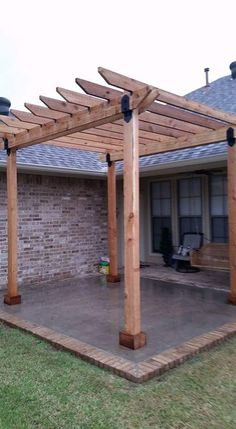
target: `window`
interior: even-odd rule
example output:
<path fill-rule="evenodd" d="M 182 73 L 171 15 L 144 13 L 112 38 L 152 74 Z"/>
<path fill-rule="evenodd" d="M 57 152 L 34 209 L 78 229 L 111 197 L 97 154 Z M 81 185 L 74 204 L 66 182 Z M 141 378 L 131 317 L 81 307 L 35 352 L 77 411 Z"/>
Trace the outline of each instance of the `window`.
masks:
<path fill-rule="evenodd" d="M 179 226 L 180 242 L 184 233 L 189 232 L 197 233 L 202 232 L 202 210 L 201 187 L 201 178 L 187 178 L 185 179 L 180 179 L 178 182 L 179 209 Z"/>
<path fill-rule="evenodd" d="M 160 242 L 162 230 L 166 226 L 171 232 L 171 186 L 170 181 L 162 181 L 156 182 L 151 184 L 151 206 L 152 228 L 152 252 L 160 252 Z"/>
<path fill-rule="evenodd" d="M 211 238 L 213 242 L 228 242 L 228 218 L 227 195 L 227 179 L 225 175 L 216 175 L 210 177 L 210 204 L 211 226 Z"/>

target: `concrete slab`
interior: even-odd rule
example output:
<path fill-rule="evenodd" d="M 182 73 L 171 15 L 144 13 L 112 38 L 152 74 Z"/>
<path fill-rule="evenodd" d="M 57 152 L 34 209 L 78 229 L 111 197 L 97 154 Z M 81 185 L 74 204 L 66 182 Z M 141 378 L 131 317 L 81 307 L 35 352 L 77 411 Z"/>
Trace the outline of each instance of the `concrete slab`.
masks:
<path fill-rule="evenodd" d="M 208 288 L 222 290 L 229 290 L 230 286 L 230 277 L 229 272 L 225 271 L 215 271 L 203 269 L 197 272 L 191 272 L 181 273 L 170 267 L 166 267 L 159 263 L 160 264 L 152 264 L 145 266 L 141 269 L 141 276 L 144 278 L 150 278 L 169 282 L 177 284 L 184 284 L 188 286 L 194 286 L 202 288 Z"/>
<path fill-rule="evenodd" d="M 236 321 L 236 307 L 226 304 L 228 292 L 225 291 L 171 283 L 146 278 L 142 278 L 142 329 L 147 333 L 148 343 L 145 348 L 133 351 L 118 345 L 118 334 L 123 325 L 123 283 L 107 284 L 103 276 L 89 277 L 29 287 L 21 288 L 22 304 L 10 307 L 2 303 L 3 297 L 3 290 L 0 294 L 1 303 L 0 310 L 59 332 L 134 362 L 140 362 L 166 350 L 175 347 L 184 342 L 215 329 L 224 324 Z"/>

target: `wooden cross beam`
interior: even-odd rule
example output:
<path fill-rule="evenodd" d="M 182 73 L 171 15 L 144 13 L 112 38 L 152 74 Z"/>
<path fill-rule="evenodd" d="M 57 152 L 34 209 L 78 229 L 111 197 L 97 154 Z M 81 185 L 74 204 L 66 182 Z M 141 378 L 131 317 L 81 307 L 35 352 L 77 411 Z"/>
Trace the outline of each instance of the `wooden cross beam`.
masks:
<path fill-rule="evenodd" d="M 148 107 L 147 111 L 161 115 L 164 117 L 176 119 L 211 129 L 216 129 L 221 127 L 222 123 L 216 120 L 209 117 L 204 117 L 200 115 L 190 111 L 184 110 L 180 108 L 169 105 L 162 104 L 158 102 L 154 102 Z M 76 82 L 84 91 L 87 94 L 105 99 L 110 100 L 116 97 L 120 92 L 116 89 L 109 87 L 100 85 L 80 78 L 76 78 Z M 127 82 L 126 89 L 130 91 L 134 88 L 133 85 L 137 85 L 137 81 L 126 77 Z M 117 77 L 116 81 L 112 80 L 113 84 L 117 83 L 118 78 L 119 74 L 112 72 L 113 78 L 114 80 L 114 75 Z M 100 68 L 101 74 L 105 76 L 105 69 Z M 158 93 L 157 98 L 162 90 L 158 89 Z M 179 95 L 175 97 L 179 99 Z"/>
<path fill-rule="evenodd" d="M 152 142 L 144 147 L 140 147 L 139 154 L 140 157 L 155 154 L 161 153 L 194 147 L 202 145 L 206 145 L 212 143 L 217 143 L 225 141 L 226 131 L 228 127 L 222 127 L 221 129 L 214 131 L 209 131 L 205 133 L 182 137 L 171 140 L 173 141 L 168 140 L 160 142 Z M 123 160 L 123 151 L 119 152 L 111 154 L 111 160 L 114 161 Z M 105 159 L 102 156 L 101 159 Z M 235 129 L 234 127 L 236 134 L 236 126 Z"/>
<path fill-rule="evenodd" d="M 78 112 L 71 114 L 64 113 L 49 109 L 39 106 L 35 106 L 31 104 L 25 104 L 36 116 L 42 116 L 55 120 L 45 124 L 43 124 L 39 127 L 35 127 L 26 131 L 21 132 L 14 136 L 9 143 L 9 148 L 17 148 L 19 149 L 31 145 L 44 142 L 48 140 L 53 140 L 57 138 L 77 132 L 82 131 L 104 124 L 115 121 L 122 118 L 121 98 L 120 96 L 110 102 L 105 101 L 99 103 L 88 110 L 87 108 Z M 151 103 L 156 96 L 156 92 L 151 86 L 146 86 L 137 91 L 134 91 L 130 98 L 130 108 L 132 109 L 139 108 L 143 110 L 148 103 Z"/>
<path fill-rule="evenodd" d="M 223 136 L 225 128 L 229 125 L 236 125 L 236 119 L 235 115 L 222 112 L 199 104 L 157 88 L 150 87 L 139 81 L 103 68 L 98 69 L 105 81 L 119 89 L 93 83 L 76 77 L 76 82 L 87 94 L 81 94 L 77 92 L 58 87 L 57 91 L 65 100 L 60 100 L 43 96 L 39 97 L 45 106 L 34 105 L 29 103 L 24 104 L 31 113 L 12 110 L 15 118 L 6 117 L 0 118 L 0 137 L 8 138 L 10 148 L 22 148 L 33 144 L 56 141 L 62 146 L 78 148 L 85 147 L 95 151 L 101 149 L 101 153 L 109 152 L 113 160 L 123 159 L 123 123 L 120 103 L 125 91 L 130 93 L 131 109 L 138 108 L 139 117 L 139 155 L 143 156 L 172 150 L 176 150 L 224 140 Z M 76 141 L 60 140 L 66 137 L 80 139 Z M 0 149 L 4 146 L 0 140 Z"/>
<path fill-rule="evenodd" d="M 169 105 L 181 108 L 191 112 L 195 112 L 199 114 L 205 115 L 216 120 L 223 121 L 230 124 L 236 124 L 236 115 L 229 113 L 224 112 L 196 102 L 188 100 L 186 97 L 176 95 L 166 91 L 156 88 L 158 92 L 156 99 L 160 101 Z M 145 84 L 136 80 L 104 68 L 100 67 L 99 66 L 98 71 L 100 74 L 108 84 L 124 90 L 132 92 L 137 90 L 144 86 Z"/>

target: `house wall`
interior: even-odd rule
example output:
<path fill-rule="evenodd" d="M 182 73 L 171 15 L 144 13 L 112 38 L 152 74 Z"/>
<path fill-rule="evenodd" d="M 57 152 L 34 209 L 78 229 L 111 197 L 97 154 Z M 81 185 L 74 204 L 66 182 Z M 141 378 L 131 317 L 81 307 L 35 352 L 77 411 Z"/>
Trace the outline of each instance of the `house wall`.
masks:
<path fill-rule="evenodd" d="M 145 228 L 144 238 L 140 243 L 144 257 L 143 260 L 148 263 L 158 263 L 162 261 L 161 254 L 152 252 L 152 237 L 151 214 L 151 183 L 162 180 L 170 180 L 171 184 L 171 193 L 172 197 L 171 202 L 171 216 L 172 238 L 175 251 L 177 251 L 178 246 L 180 245 L 178 217 L 178 188 L 177 184 L 179 179 L 196 177 L 201 178 L 202 190 L 202 231 L 204 235 L 204 241 L 207 242 L 211 241 L 210 214 L 210 208 L 209 203 L 210 195 L 209 186 L 210 174 L 218 174 L 218 169 L 214 170 L 214 164 L 204 173 L 195 175 L 195 173 L 189 172 L 179 174 L 179 173 L 170 175 L 156 176 L 141 179 L 140 187 L 145 197 L 143 203 L 145 207 L 143 211 L 143 215 L 140 220 L 141 224 L 141 228 Z M 221 174 L 227 174 L 226 166 L 222 165 L 221 170 Z"/>
<path fill-rule="evenodd" d="M 173 170 L 173 173 L 164 174 L 157 170 L 156 175 L 149 176 L 140 178 L 140 261 L 148 263 L 162 263 L 162 257 L 160 253 L 154 253 L 152 250 L 152 236 L 151 213 L 151 183 L 164 180 L 170 180 L 171 184 L 171 223 L 173 244 L 176 252 L 180 243 L 179 236 L 178 207 L 178 188 L 177 184 L 179 179 L 196 177 L 201 178 L 202 188 L 202 231 L 204 235 L 205 242 L 211 241 L 210 216 L 209 195 L 210 197 L 209 184 L 209 179 L 211 174 L 218 174 L 219 171 L 222 174 L 227 174 L 226 162 L 219 163 L 213 163 L 205 165 L 204 166 L 206 172 L 202 174 L 195 174 L 196 166 L 188 167 L 189 171 L 184 171 L 183 169 Z M 123 266 L 124 263 L 123 254 L 124 243 L 123 238 L 123 203 L 122 180 L 118 180 L 118 226 L 119 248 L 119 265 Z"/>
<path fill-rule="evenodd" d="M 106 181 L 99 180 L 24 174 L 18 174 L 18 225 L 19 229 L 18 240 L 19 257 L 18 262 L 18 276 L 19 284 L 29 284 L 58 279 L 68 278 L 97 271 L 99 258 L 107 254 L 107 210 Z M 6 174 L 0 171 L 0 288 L 5 288 L 7 283 L 7 221 Z"/>

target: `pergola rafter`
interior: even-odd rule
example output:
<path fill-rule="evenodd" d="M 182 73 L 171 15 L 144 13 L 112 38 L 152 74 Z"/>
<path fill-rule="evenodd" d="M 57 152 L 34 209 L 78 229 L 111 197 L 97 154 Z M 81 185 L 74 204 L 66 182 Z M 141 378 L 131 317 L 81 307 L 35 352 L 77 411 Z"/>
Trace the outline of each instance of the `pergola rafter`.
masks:
<path fill-rule="evenodd" d="M 59 129 L 62 122 L 72 122 L 75 115 L 83 117 L 92 116 L 93 110 L 101 110 L 105 107 L 115 105 L 115 101 L 120 101 L 125 91 L 130 94 L 145 89 L 146 84 L 99 67 L 99 72 L 108 83 L 116 87 L 116 89 L 87 81 L 83 79 L 76 78 L 76 82 L 86 94 L 82 94 L 63 88 L 57 87 L 57 92 L 65 99 L 61 100 L 40 95 L 40 99 L 47 107 L 26 103 L 25 105 L 31 113 L 12 110 L 13 114 L 18 120 L 11 118 L 1 119 L 8 127 L 0 129 L 4 138 L 4 129 L 8 133 L 9 147 L 24 147 L 30 144 L 41 142 L 55 145 L 59 138 L 65 136 L 65 130 L 62 135 L 57 133 L 55 139 L 52 138 L 52 128 Z M 221 140 L 224 127 L 236 124 L 234 115 L 212 109 L 159 89 L 155 88 L 156 94 L 155 101 L 148 103 L 147 111 L 139 115 L 139 128 L 140 132 L 139 141 L 140 146 L 139 155 L 141 156 L 163 152 L 167 150 L 175 150 L 208 143 Z M 79 128 L 82 135 L 84 127 L 86 134 L 93 134 L 97 139 L 98 145 L 91 144 L 91 149 L 97 152 L 101 147 L 101 154 L 109 153 L 113 160 L 123 159 L 123 144 L 119 151 L 116 139 L 123 141 L 123 124 L 121 120 L 112 121 L 118 117 L 111 114 L 110 119 L 105 118 L 98 125 L 94 117 L 92 124 L 86 123 Z M 89 146 L 87 142 L 83 142 L 80 137 L 66 131 L 66 135 L 77 139 L 71 142 L 72 147 L 78 147 Z M 47 142 L 47 136 L 44 132 L 48 126 L 50 130 L 50 137 Z M 105 137 L 110 139 L 109 143 L 104 139 L 103 146 L 99 137 Z M 40 139 L 33 138 L 37 135 L 44 134 Z M 29 133 L 31 138 L 24 143 Z M 66 148 L 70 143 L 64 140 Z M 213 136 L 212 131 L 219 131 Z M 85 136 L 81 136 L 85 140 L 89 139 Z M 64 142 L 59 140 L 61 147 Z"/>
<path fill-rule="evenodd" d="M 45 142 L 67 135 L 73 134 L 91 128 L 121 119 L 123 115 L 121 105 L 121 99 L 123 95 L 122 93 L 119 97 L 110 101 L 101 100 L 92 106 L 84 108 L 78 112 L 70 114 L 49 108 L 26 103 L 25 106 L 37 117 L 49 119 L 51 120 L 47 123 L 35 124 L 35 127 L 28 127 L 25 132 L 20 128 L 16 128 L 14 129 L 9 142 L 9 147 L 19 149 L 34 144 Z M 139 108 L 140 111 L 143 111 L 148 103 L 152 102 L 156 94 L 155 89 L 149 86 L 146 86 L 130 95 L 130 109 Z M 18 113 L 18 120 L 20 115 Z"/>
<path fill-rule="evenodd" d="M 125 328 L 120 334 L 120 343 L 131 348 L 140 348 L 146 343 L 145 334 L 141 332 L 140 309 L 139 258 L 139 178 L 138 157 L 219 142 L 226 140 L 226 130 L 231 126 L 236 135 L 236 115 L 219 111 L 119 74 L 99 67 L 98 71 L 109 86 L 97 84 L 79 78 L 75 80 L 84 93 L 59 87 L 55 88 L 62 99 L 40 96 L 43 105 L 26 103 L 25 107 L 30 111 L 11 110 L 12 117 L 0 116 L 0 149 L 7 149 L 8 157 L 7 175 L 8 187 L 8 291 L 4 301 L 8 304 L 15 304 L 20 302 L 17 285 L 17 232 L 16 151 L 28 146 L 43 143 L 54 146 L 99 152 L 108 165 L 108 230 L 109 252 L 111 261 L 109 281 L 119 281 L 117 257 L 116 194 L 115 166 L 114 161 L 124 160 L 124 201 L 125 261 Z M 236 169 L 232 160 L 236 160 L 236 144 L 229 148 L 229 195 L 230 255 L 231 285 L 230 302 L 236 304 L 236 256 L 235 197 Z"/>
<path fill-rule="evenodd" d="M 107 146 L 108 142 L 104 140 L 104 144 L 95 145 L 91 143 L 91 150 L 97 151 L 101 147 L 101 154 L 109 153 L 113 160 L 123 159 L 123 144 L 119 151 L 113 139 L 117 139 L 123 142 L 123 133 L 122 112 L 115 113 L 115 104 L 120 105 L 120 101 L 125 92 L 132 96 L 138 91 L 142 91 L 149 86 L 143 83 L 103 68 L 99 68 L 99 73 L 113 88 L 93 83 L 76 77 L 76 82 L 85 94 L 59 87 L 55 88 L 63 99 L 56 99 L 44 96 L 39 97 L 45 106 L 26 103 L 25 106 L 31 113 L 12 109 L 12 113 L 15 118 L 2 118 L 1 122 L 5 123 L 7 127 L 0 125 L 0 133 L 9 140 L 9 146 L 18 148 L 41 142 L 55 145 L 60 137 L 68 136 L 75 138 L 62 125 L 72 128 L 73 118 L 77 124 L 81 122 L 80 128 L 75 129 L 81 133 L 92 134 L 98 138 L 103 137 L 109 138 L 111 146 Z M 176 150 L 208 143 L 222 139 L 223 128 L 236 124 L 235 116 L 199 104 L 157 88 L 152 87 L 151 102 L 145 97 L 147 108 L 139 117 L 139 132 L 140 156 L 158 153 L 168 150 Z M 77 140 L 70 143 L 75 147 L 89 146 L 81 142 L 80 135 Z M 101 119 L 101 111 L 108 108 L 112 110 L 106 117 Z M 63 131 L 55 133 L 55 140 L 53 136 L 53 129 Z M 156 91 L 156 96 L 153 100 L 153 91 Z M 68 147 L 68 141 L 64 141 L 66 147 Z M 213 136 L 212 131 L 219 131 Z M 143 109 L 140 103 L 139 110 Z M 59 141 L 61 147 L 63 142 Z M 88 140 L 84 135 L 83 139 Z"/>

